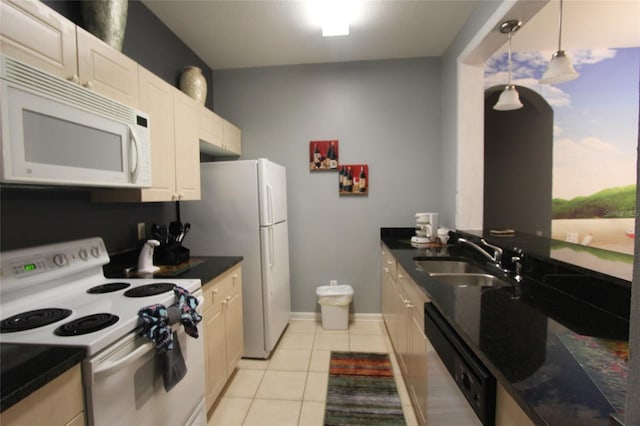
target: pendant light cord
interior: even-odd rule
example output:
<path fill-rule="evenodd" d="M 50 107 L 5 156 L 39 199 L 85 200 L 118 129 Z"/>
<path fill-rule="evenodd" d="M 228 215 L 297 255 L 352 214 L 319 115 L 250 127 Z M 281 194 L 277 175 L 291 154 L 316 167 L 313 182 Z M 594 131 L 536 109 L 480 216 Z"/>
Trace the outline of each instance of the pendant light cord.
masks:
<path fill-rule="evenodd" d="M 560 0 L 560 4 L 559 21 L 559 28 L 558 47 L 558 51 L 562 50 L 561 49 L 562 31 L 562 24 L 563 18 L 562 20 L 563 12 L 563 0 Z"/>
<path fill-rule="evenodd" d="M 509 87 L 512 83 L 512 73 L 511 52 L 511 42 L 512 32 L 509 32 L 508 35 L 508 83 Z"/>

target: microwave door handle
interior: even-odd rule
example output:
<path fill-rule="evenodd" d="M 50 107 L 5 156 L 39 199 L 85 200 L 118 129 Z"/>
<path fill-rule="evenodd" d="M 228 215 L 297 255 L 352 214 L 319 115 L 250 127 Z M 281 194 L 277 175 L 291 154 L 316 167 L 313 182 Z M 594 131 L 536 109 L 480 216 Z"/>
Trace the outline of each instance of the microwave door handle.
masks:
<path fill-rule="evenodd" d="M 135 166 L 130 170 L 131 174 L 131 178 L 133 183 L 137 182 L 138 177 L 140 169 L 139 166 L 140 151 L 139 150 L 138 141 L 134 130 L 132 126 L 129 126 L 130 139 L 134 148 L 135 154 Z"/>

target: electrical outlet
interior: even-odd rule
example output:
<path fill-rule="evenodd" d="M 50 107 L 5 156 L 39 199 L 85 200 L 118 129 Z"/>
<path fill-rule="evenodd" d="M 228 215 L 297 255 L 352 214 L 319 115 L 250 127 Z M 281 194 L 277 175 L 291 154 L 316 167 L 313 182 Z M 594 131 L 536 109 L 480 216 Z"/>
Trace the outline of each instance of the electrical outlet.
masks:
<path fill-rule="evenodd" d="M 337 284 L 337 280 L 330 280 L 330 286 L 336 286 Z"/>
<path fill-rule="evenodd" d="M 141 222 L 137 224 L 137 236 L 138 240 L 142 240 L 145 239 L 146 235 L 145 223 L 143 222 Z"/>

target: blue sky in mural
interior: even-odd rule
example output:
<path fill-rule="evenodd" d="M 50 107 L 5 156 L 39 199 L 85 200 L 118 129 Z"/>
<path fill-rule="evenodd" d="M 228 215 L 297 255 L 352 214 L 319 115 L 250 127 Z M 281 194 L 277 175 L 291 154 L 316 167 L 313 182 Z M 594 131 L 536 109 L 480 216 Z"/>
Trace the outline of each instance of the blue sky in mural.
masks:
<path fill-rule="evenodd" d="M 576 80 L 553 86 L 540 84 L 537 80 L 541 77 L 552 52 L 517 52 L 513 54 L 513 82 L 517 85 L 525 86 L 540 93 L 554 109 L 553 197 L 567 199 L 591 194 L 606 188 L 636 184 L 636 146 L 638 139 L 638 115 L 640 68 L 640 48 L 623 48 L 619 49 L 598 49 L 567 51 L 580 75 Z M 505 84 L 507 80 L 507 54 L 498 54 L 487 61 L 485 71 L 485 88 Z"/>

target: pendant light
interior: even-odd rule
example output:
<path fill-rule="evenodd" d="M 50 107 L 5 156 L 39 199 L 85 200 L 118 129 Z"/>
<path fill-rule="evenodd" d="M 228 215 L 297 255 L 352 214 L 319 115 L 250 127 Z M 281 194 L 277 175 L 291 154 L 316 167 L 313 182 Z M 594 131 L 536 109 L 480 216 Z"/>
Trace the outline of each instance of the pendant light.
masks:
<path fill-rule="evenodd" d="M 521 21 L 517 20 L 509 20 L 502 23 L 500 27 L 500 32 L 504 34 L 508 34 L 508 83 L 503 91 L 500 95 L 497 103 L 493 107 L 494 110 L 502 111 L 515 110 L 524 107 L 520 100 L 518 92 L 512 82 L 511 43 L 511 38 L 513 33 L 519 30 L 522 25 Z"/>
<path fill-rule="evenodd" d="M 579 75 L 573 67 L 571 61 L 564 50 L 561 49 L 562 33 L 562 23 L 563 1 L 560 0 L 559 27 L 558 50 L 554 52 L 545 72 L 540 80 L 540 83 L 545 84 L 555 84 L 567 82 L 576 79 Z"/>

